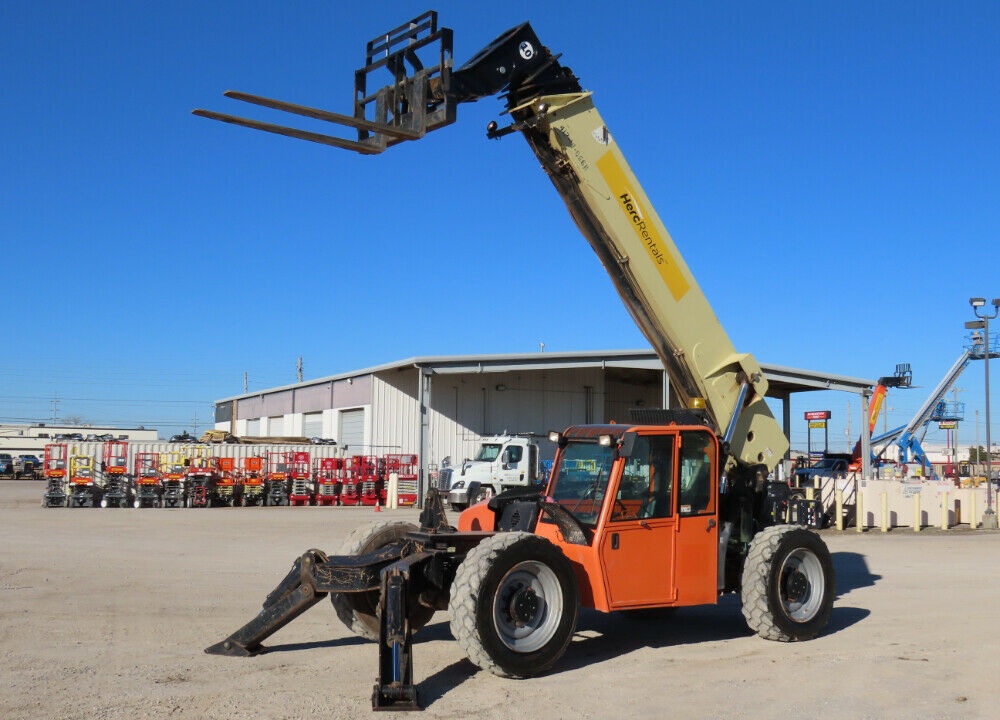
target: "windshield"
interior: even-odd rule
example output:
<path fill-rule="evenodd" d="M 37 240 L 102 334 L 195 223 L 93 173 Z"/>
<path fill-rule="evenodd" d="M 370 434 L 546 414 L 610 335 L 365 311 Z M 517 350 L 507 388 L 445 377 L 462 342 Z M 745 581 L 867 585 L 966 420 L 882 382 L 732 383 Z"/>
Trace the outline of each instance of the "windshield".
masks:
<path fill-rule="evenodd" d="M 483 444 L 474 458 L 475 461 L 481 461 L 492 462 L 499 456 L 501 448 L 501 444 Z"/>
<path fill-rule="evenodd" d="M 564 448 L 558 465 L 554 470 L 554 478 L 550 487 L 550 495 L 576 518 L 582 525 L 595 526 L 608 483 L 612 465 L 615 458 L 614 447 L 603 447 L 595 443 L 571 442 Z"/>
<path fill-rule="evenodd" d="M 811 469 L 834 469 L 838 463 L 838 459 L 834 458 L 824 458 L 819 461 L 813 465 Z"/>

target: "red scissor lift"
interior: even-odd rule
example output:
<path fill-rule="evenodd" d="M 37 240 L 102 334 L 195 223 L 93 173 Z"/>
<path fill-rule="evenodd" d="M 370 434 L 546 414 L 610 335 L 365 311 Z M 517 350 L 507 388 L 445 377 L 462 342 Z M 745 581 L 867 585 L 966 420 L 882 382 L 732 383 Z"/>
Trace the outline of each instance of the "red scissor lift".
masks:
<path fill-rule="evenodd" d="M 239 481 L 242 486 L 241 504 L 245 506 L 259 506 L 264 504 L 264 488 L 265 458 L 258 456 L 244 457 L 242 468 L 239 474 Z"/>
<path fill-rule="evenodd" d="M 316 490 L 316 504 L 323 506 L 333 506 L 339 503 L 344 478 L 345 462 L 343 458 L 315 458 L 314 463 L 314 478 Z"/>
<path fill-rule="evenodd" d="M 191 508 L 199 508 L 210 507 L 215 499 L 217 483 L 219 478 L 217 459 L 204 452 L 192 455 L 186 474 L 186 480 L 189 493 L 187 500 L 187 506 Z"/>
<path fill-rule="evenodd" d="M 391 473 L 396 473 L 398 477 L 397 494 L 397 503 L 402 506 L 411 506 L 417 503 L 417 456 L 410 454 L 388 454 L 385 458 L 385 469 L 386 479 Z M 387 500 L 386 489 L 383 489 L 382 496 L 383 505 Z"/>
<path fill-rule="evenodd" d="M 360 458 L 358 487 L 359 491 L 359 504 L 365 506 L 374 506 L 380 503 L 380 493 L 383 489 L 384 468 L 385 464 L 384 459 L 374 456 L 354 456 Z"/>
<path fill-rule="evenodd" d="M 47 483 L 47 488 L 43 498 L 43 507 L 61 507 L 69 505 L 67 489 L 68 469 L 67 463 L 68 455 L 68 446 L 63 443 L 52 443 L 45 446 L 44 450 L 43 473 Z"/>
<path fill-rule="evenodd" d="M 237 506 L 241 498 L 240 489 L 236 481 L 236 474 L 235 457 L 220 457 L 216 459 L 218 474 L 213 499 L 213 504 L 231 507 Z"/>
<path fill-rule="evenodd" d="M 361 485 L 365 469 L 366 456 L 352 456 L 346 463 L 344 474 L 344 478 L 340 495 L 340 504 L 344 506 L 355 506 L 359 504 L 361 491 Z"/>
<path fill-rule="evenodd" d="M 162 475 L 159 464 L 159 452 L 140 452 L 135 455 L 133 465 L 133 473 L 135 480 L 135 499 L 133 504 L 135 508 L 150 507 L 162 507 L 162 489 L 161 485 Z"/>
<path fill-rule="evenodd" d="M 293 506 L 302 506 L 314 504 L 315 490 L 311 475 L 310 453 L 304 451 L 288 452 L 289 470 L 291 485 L 289 496 L 289 504 Z"/>
<path fill-rule="evenodd" d="M 290 476 L 289 465 L 289 453 L 282 451 L 268 451 L 267 456 L 267 468 L 265 482 L 265 496 L 264 503 L 269 506 L 280 505 L 289 505 L 289 480 Z"/>
<path fill-rule="evenodd" d="M 118 440 L 104 441 L 102 453 L 102 472 L 104 483 L 104 494 L 100 503 L 101 507 L 118 507 L 123 508 L 132 504 L 133 497 L 128 472 L 128 447 L 127 442 Z"/>

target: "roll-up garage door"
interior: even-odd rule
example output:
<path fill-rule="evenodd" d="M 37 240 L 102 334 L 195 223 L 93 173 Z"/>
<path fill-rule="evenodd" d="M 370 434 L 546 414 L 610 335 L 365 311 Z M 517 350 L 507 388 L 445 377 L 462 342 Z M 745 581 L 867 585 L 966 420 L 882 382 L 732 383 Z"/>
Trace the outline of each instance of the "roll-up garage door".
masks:
<path fill-rule="evenodd" d="M 363 452 L 364 438 L 364 432 L 365 410 L 362 408 L 353 410 L 342 410 L 339 415 L 339 423 L 338 442 L 340 447 L 356 454 Z"/>
<path fill-rule="evenodd" d="M 303 435 L 308 438 L 319 437 L 323 437 L 323 417 L 321 412 L 315 413 L 305 413 L 303 416 Z"/>

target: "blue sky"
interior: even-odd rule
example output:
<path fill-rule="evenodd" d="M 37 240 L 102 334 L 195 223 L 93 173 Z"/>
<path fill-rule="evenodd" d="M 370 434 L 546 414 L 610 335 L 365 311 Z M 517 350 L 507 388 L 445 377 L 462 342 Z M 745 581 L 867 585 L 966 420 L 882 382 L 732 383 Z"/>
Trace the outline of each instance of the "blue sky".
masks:
<path fill-rule="evenodd" d="M 345 113 L 351 109 L 353 74 L 368 39 L 428 9 L 423 3 L 252 2 L 86 3 L 7 1 L 0 6 L 0 84 L 3 94 L 0 234 L 6 288 L 0 318 L 6 339 L 0 358 L 0 421 L 44 421 L 54 416 L 159 427 L 165 434 L 208 423 L 214 399 L 240 393 L 245 371 L 251 390 L 292 382 L 300 354 L 307 379 L 418 355 L 526 352 L 633 348 L 646 345 L 524 142 L 515 135 L 490 143 L 483 130 L 502 108 L 494 98 L 460 107 L 458 123 L 374 159 L 191 117 L 195 106 L 274 120 L 274 115 L 221 97 L 234 88 Z M 460 64 L 502 30 L 526 20 L 581 78 L 737 348 L 769 363 L 869 378 L 890 373 L 897 362 L 911 362 L 918 389 L 889 396 L 890 425 L 911 415 L 962 351 L 970 295 L 1000 296 L 1000 136 L 1000 4 L 993 2 L 637 2 L 621 5 L 585 1 L 532 3 L 437 2 L 441 23 L 455 29 L 455 61 Z M 805 444 L 804 409 L 832 409 L 831 438 L 846 445 L 845 418 L 855 396 L 818 394 L 795 399 L 793 445 Z M 981 364 L 973 364 L 959 382 L 968 415 L 959 440 L 970 441 L 984 396 Z"/>

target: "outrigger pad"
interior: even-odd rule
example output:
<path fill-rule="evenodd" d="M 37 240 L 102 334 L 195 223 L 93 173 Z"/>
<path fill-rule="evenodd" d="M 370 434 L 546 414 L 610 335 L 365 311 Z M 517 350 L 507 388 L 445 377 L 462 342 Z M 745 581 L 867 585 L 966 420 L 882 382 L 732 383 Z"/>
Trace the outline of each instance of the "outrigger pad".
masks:
<path fill-rule="evenodd" d="M 429 488 L 425 497 L 424 508 L 419 516 L 420 526 L 420 530 L 435 532 L 455 532 L 455 529 L 449 525 L 439 490 L 433 488 Z"/>

